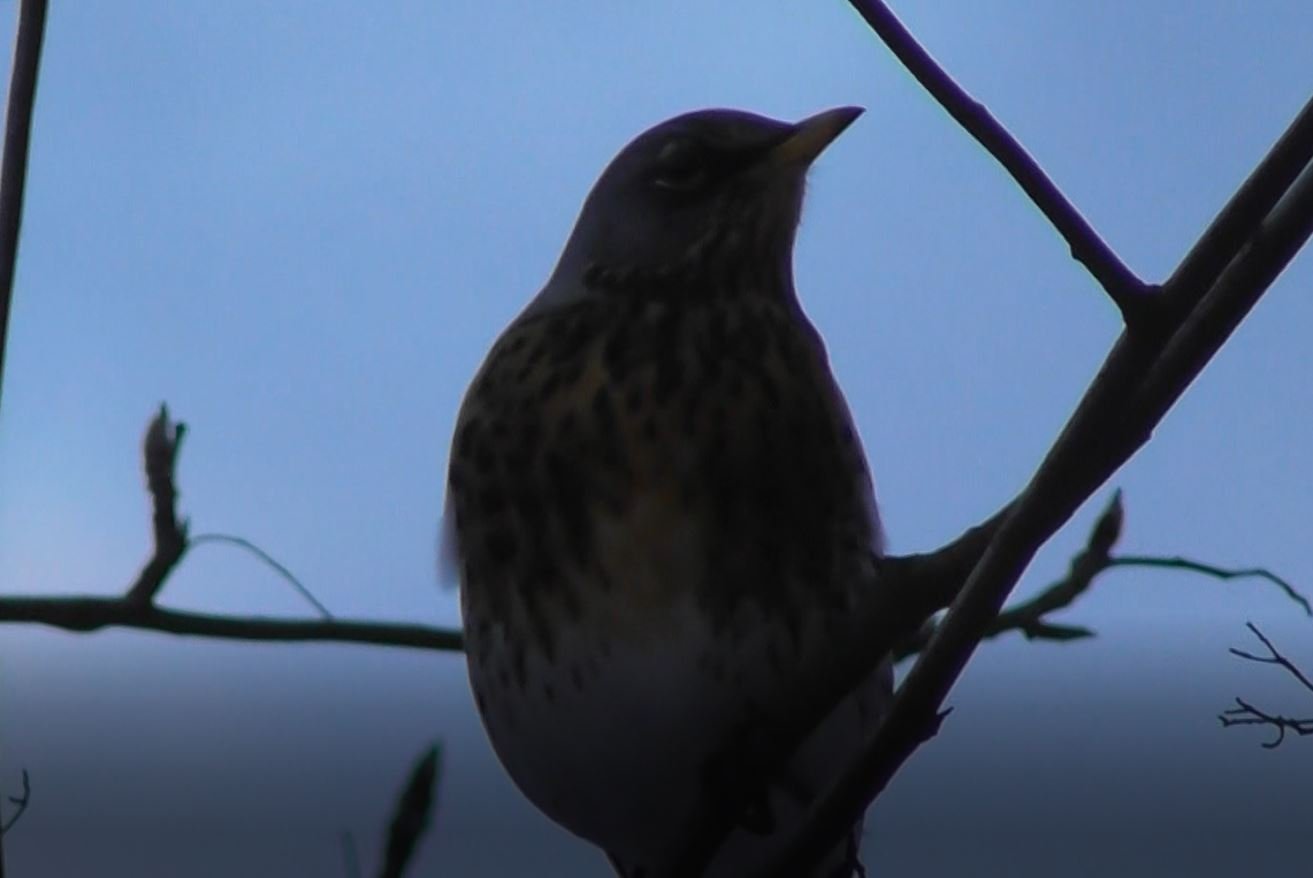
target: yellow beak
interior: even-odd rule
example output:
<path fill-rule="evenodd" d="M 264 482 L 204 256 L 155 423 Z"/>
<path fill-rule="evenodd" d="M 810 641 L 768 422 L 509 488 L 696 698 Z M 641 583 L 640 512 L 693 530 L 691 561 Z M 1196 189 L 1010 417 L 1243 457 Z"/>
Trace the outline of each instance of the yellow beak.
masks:
<path fill-rule="evenodd" d="M 767 161 L 773 166 L 800 165 L 804 167 L 811 164 L 821 152 L 864 112 L 864 108 L 851 106 L 831 109 L 807 118 L 796 124 L 794 133 L 769 152 Z"/>

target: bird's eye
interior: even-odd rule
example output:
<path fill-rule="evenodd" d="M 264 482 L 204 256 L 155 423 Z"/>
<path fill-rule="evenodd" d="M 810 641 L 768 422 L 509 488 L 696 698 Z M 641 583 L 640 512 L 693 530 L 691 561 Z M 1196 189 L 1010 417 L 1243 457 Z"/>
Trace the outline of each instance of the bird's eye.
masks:
<path fill-rule="evenodd" d="M 707 183 L 710 177 L 709 163 L 703 149 L 693 142 L 685 139 L 676 139 L 666 144 L 657 156 L 653 182 L 658 188 L 682 192 L 697 190 Z"/>

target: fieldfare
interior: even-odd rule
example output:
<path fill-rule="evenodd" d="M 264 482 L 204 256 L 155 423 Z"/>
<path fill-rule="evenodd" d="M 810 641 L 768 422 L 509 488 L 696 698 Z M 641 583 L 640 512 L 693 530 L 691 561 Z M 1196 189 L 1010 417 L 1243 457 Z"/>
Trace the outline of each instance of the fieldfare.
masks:
<path fill-rule="evenodd" d="M 551 819 L 600 847 L 625 878 L 675 878 L 678 859 L 720 801 L 737 744 L 780 715 L 779 693 L 824 662 L 828 636 L 861 589 L 871 587 L 883 542 L 868 467 L 846 403 L 831 373 L 822 340 L 798 303 L 792 276 L 792 253 L 808 166 L 862 111 L 839 107 L 793 125 L 740 111 L 705 110 L 676 117 L 638 136 L 610 163 L 588 195 L 566 247 L 545 286 L 497 340 L 463 399 L 451 453 L 444 548 L 461 581 L 463 620 L 473 694 L 493 747 L 518 788 Z M 886 662 L 828 716 L 785 766 L 761 767 L 760 789 L 706 874 L 739 877 L 769 864 L 819 791 L 834 779 L 877 722 L 893 685 Z M 853 874 L 860 824 L 815 876 Z"/>

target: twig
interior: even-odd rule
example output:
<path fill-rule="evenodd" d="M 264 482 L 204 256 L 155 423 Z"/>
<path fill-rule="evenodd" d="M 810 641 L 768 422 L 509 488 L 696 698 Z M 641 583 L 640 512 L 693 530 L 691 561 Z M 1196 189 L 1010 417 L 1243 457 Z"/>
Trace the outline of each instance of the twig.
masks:
<path fill-rule="evenodd" d="M 1305 676 L 1301 670 L 1278 651 L 1267 637 L 1251 622 L 1247 622 L 1246 626 L 1263 644 L 1269 650 L 1269 656 L 1265 657 L 1256 655 L 1234 648 L 1229 649 L 1230 653 L 1243 659 L 1259 663 L 1272 664 L 1279 666 L 1285 669 L 1306 689 L 1313 693 L 1313 683 Z"/>
<path fill-rule="evenodd" d="M 1277 714 L 1270 714 L 1237 697 L 1236 701 L 1237 707 L 1228 709 L 1218 716 L 1223 727 L 1250 725 L 1259 725 L 1273 728 L 1275 737 L 1261 744 L 1265 749 L 1275 749 L 1282 744 L 1288 731 L 1300 736 L 1313 735 L 1313 717 L 1298 719 Z M 1313 692 L 1313 682 L 1292 662 L 1281 653 L 1253 622 L 1246 622 L 1247 627 L 1269 652 L 1267 656 L 1256 655 L 1237 648 L 1230 648 L 1229 652 L 1239 658 L 1257 663 L 1275 665 L 1285 669 L 1306 691 Z"/>
<path fill-rule="evenodd" d="M 912 36 L 887 6 L 878 0 L 848 0 L 903 65 L 964 130 L 973 137 L 1003 166 L 1069 245 L 1072 256 L 1088 270 L 1122 312 L 1128 326 L 1154 301 L 1153 291 L 1128 268 L 1049 178 L 1025 149 L 993 116 L 982 104 L 973 98 L 947 74 Z"/>
<path fill-rule="evenodd" d="M 1313 607 L 1308 599 L 1288 581 L 1266 568 L 1225 568 L 1181 556 L 1168 557 L 1133 555 L 1124 555 L 1111 558 L 1108 566 L 1115 567 L 1120 566 L 1151 567 L 1184 570 L 1224 580 L 1255 578 L 1267 580 L 1280 588 L 1288 598 L 1298 604 L 1306 615 L 1313 616 Z"/>
<path fill-rule="evenodd" d="M 1147 330 L 1127 328 L 1041 466 L 1011 510 L 926 649 L 901 686 L 876 735 L 842 779 L 818 803 L 771 875 L 785 876 L 801 874 L 838 842 L 898 769 L 936 727 L 942 703 L 1016 583 L 1037 551 L 1094 491 L 1149 439 L 1155 426 L 1231 334 L 1237 324 L 1313 232 L 1313 200 L 1305 194 L 1305 182 L 1313 173 L 1307 167 L 1266 218 L 1246 229 L 1241 254 L 1177 324 L 1153 321 Z M 1197 247 L 1172 277 L 1201 276 L 1190 263 L 1203 258 Z M 1170 301 L 1194 301 L 1192 291 L 1167 290 Z M 1247 189 L 1266 184 L 1251 177 Z M 1223 211 L 1231 210 L 1241 193 Z"/>
<path fill-rule="evenodd" d="M 190 547 L 211 543 L 219 543 L 233 545 L 244 549 L 272 568 L 290 584 L 309 603 L 318 611 L 323 619 L 330 620 L 335 617 L 294 574 L 284 565 L 258 546 L 246 539 L 238 536 L 216 533 L 207 533 L 191 537 L 189 541 Z"/>
<path fill-rule="evenodd" d="M 1027 639 L 1065 642 L 1094 636 L 1095 632 L 1087 627 L 1055 624 L 1046 617 L 1071 606 L 1092 586 L 1099 573 L 1115 567 L 1148 567 L 1186 570 L 1223 580 L 1254 578 L 1274 583 L 1307 614 L 1310 601 L 1286 580 L 1265 568 L 1228 569 L 1183 557 L 1137 556 L 1110 556 L 1101 559 L 1088 547 L 1073 559 L 1068 573 L 1032 598 L 1002 610 L 986 631 L 985 640 L 1013 631 L 1021 632 Z M 935 623 L 927 623 L 913 635 L 901 641 L 894 651 L 895 661 L 902 661 L 924 650 L 935 630 Z"/>
<path fill-rule="evenodd" d="M 1066 641 L 1093 636 L 1093 632 L 1085 628 L 1057 625 L 1046 620 L 1045 616 L 1069 606 L 1088 589 L 1097 575 L 1109 566 L 1110 553 L 1120 536 L 1124 520 L 1124 510 L 1121 491 L 1114 491 L 1112 498 L 1092 529 L 1085 548 L 1072 559 L 1067 575 L 1031 599 L 1001 612 L 987 629 L 985 637 L 992 638 L 1013 630 L 1020 631 L 1029 639 L 1040 639 Z M 894 652 L 897 661 L 923 651 L 938 627 L 931 623 L 923 626 L 913 636 L 902 641 Z"/>
<path fill-rule="evenodd" d="M 187 524 L 176 517 L 175 464 L 186 429 L 185 424 L 171 422 L 166 405 L 162 403 L 156 416 L 149 424 L 143 443 L 143 450 L 148 489 L 152 499 L 153 515 L 154 553 L 128 592 L 128 599 L 144 605 L 152 601 L 177 563 L 181 560 L 187 549 Z"/>
<path fill-rule="evenodd" d="M 1238 706 L 1225 711 L 1218 716 L 1223 727 L 1250 725 L 1260 725 L 1270 727 L 1274 730 L 1275 737 L 1269 741 L 1261 742 L 1261 746 L 1266 749 L 1276 749 L 1284 742 L 1287 731 L 1293 732 L 1300 736 L 1313 735 L 1313 718 L 1299 719 L 1265 713 L 1237 696 L 1236 701 Z"/>
<path fill-rule="evenodd" d="M 9 316 L 11 311 L 16 264 L 22 218 L 31 127 L 45 26 L 47 0 L 20 0 L 6 110 L 3 153 L 0 157 L 0 399 L 3 399 L 3 383 L 7 346 Z M 0 878 L 5 877 L 3 844 L 0 840 Z"/>
<path fill-rule="evenodd" d="M 44 34 L 47 4 L 46 0 L 19 0 L 18 19 L 5 122 L 5 136 L 0 168 L 0 390 L 2 392 L 8 321 L 11 308 L 18 246 L 22 216 L 32 117 Z M 3 874 L 3 860 L 0 856 L 0 878 Z"/>
<path fill-rule="evenodd" d="M 455 651 L 463 649 L 460 631 L 422 625 L 339 620 L 291 620 L 255 616 L 234 617 L 165 609 L 153 604 L 142 604 L 123 597 L 71 596 L 49 597 L 0 596 L 0 622 L 37 623 L 76 632 L 87 632 L 116 627 L 176 634 L 240 640 L 302 642 L 313 641 L 367 644 Z"/>
<path fill-rule="evenodd" d="M 421 625 L 337 619 L 287 567 L 247 539 L 227 534 L 208 533 L 189 538 L 186 547 L 207 543 L 232 544 L 249 551 L 280 574 L 321 614 L 321 621 L 219 615 L 167 609 L 129 597 L 75 596 L 0 596 L 0 622 L 37 623 L 80 633 L 116 627 L 176 634 L 238 640 L 351 643 L 451 651 L 462 650 L 462 634 L 457 630 Z M 986 631 L 989 638 L 1016 629 L 1032 639 L 1071 640 L 1092 635 L 1087 628 L 1055 624 L 1046 617 L 1075 603 L 1104 569 L 1117 566 L 1176 567 L 1222 578 L 1261 577 L 1278 585 L 1307 612 L 1309 601 L 1287 581 L 1262 568 L 1232 570 L 1185 558 L 1109 555 L 1121 532 L 1124 515 L 1121 492 L 1117 491 L 1094 526 L 1084 550 L 1073 559 L 1067 575 L 1032 598 L 1000 613 Z M 903 603 L 922 619 L 948 604 L 973 567 L 1002 519 L 1002 512 L 953 543 L 931 554 L 887 558 L 885 575 Z M 894 654 L 901 659 L 924 649 L 936 627 L 928 622 L 912 637 L 902 639 Z M 166 488 L 151 491 L 157 499 L 156 517 L 168 522 L 176 520 L 174 509 L 158 509 L 159 498 L 176 502 L 176 488 L 171 478 Z M 159 415 L 152 423 L 152 432 L 163 430 Z M 175 464 L 178 446 L 175 440 L 172 450 Z"/>
<path fill-rule="evenodd" d="M 28 808 L 30 801 L 30 779 L 27 770 L 23 769 L 21 773 L 22 793 L 18 796 L 9 796 L 8 801 L 16 807 L 15 811 L 0 827 L 0 836 L 7 834 L 18 821 Z"/>

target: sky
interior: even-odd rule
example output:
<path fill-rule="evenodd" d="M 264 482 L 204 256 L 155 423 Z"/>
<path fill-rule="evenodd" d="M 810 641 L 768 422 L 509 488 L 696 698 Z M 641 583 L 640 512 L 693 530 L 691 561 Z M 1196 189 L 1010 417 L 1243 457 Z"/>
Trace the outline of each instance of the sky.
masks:
<path fill-rule="evenodd" d="M 930 550 L 986 516 L 1022 488 L 1121 329 L 1116 311 L 1017 187 L 919 88 L 843 1 L 679 0 L 658 4 L 472 2 L 52 3 L 42 69 L 0 426 L 0 589 L 9 594 L 122 593 L 151 550 L 138 442 L 160 401 L 189 426 L 177 478 L 192 530 L 240 534 L 277 556 L 339 616 L 456 625 L 456 595 L 435 585 L 436 537 L 450 433 L 461 395 L 490 342 L 546 279 L 587 189 L 610 157 L 640 130 L 687 109 L 729 105 L 789 119 L 847 103 L 869 108 L 816 165 L 796 253 L 797 287 L 848 397 L 870 458 L 893 552 Z M 537 814 L 506 779 L 482 735 L 458 655 L 347 645 L 236 644 L 120 630 L 83 635 L 11 624 L 0 629 L 0 793 L 16 793 L 22 768 L 32 776 L 33 804 L 4 843 L 12 876 L 346 876 L 340 837 L 350 832 L 364 864 L 375 864 L 393 796 L 412 760 L 434 738 L 445 742 L 439 813 L 412 876 L 608 875 L 602 857 Z M 1313 862 L 1307 790 L 1313 743 L 1261 750 L 1261 732 L 1221 729 L 1215 715 L 1239 695 L 1277 711 L 1313 713 L 1308 698 L 1274 669 L 1236 661 L 1227 647 L 1255 648 L 1246 620 L 1313 668 L 1313 622 L 1264 583 L 1219 582 L 1170 571 L 1118 570 L 1058 620 L 1096 628 L 1097 639 L 1068 645 L 1027 643 L 1014 635 L 984 646 L 956 688 L 944 732 L 914 757 L 872 811 L 865 855 L 874 875 L 1232 875 Z M 1162 281 L 1313 91 L 1313 9 L 1305 0 L 1054 3 L 895 3 L 914 33 L 1028 148 L 1135 272 Z M 1192 556 L 1218 565 L 1266 565 L 1312 592 L 1313 424 L 1307 341 L 1313 322 L 1313 257 L 1294 262 L 1137 457 L 1041 552 L 1017 591 L 1022 597 L 1060 574 L 1115 485 L 1126 493 L 1125 552 Z M 229 547 L 201 546 L 169 580 L 161 602 L 197 611 L 306 616 L 309 608 L 269 570 Z"/>

